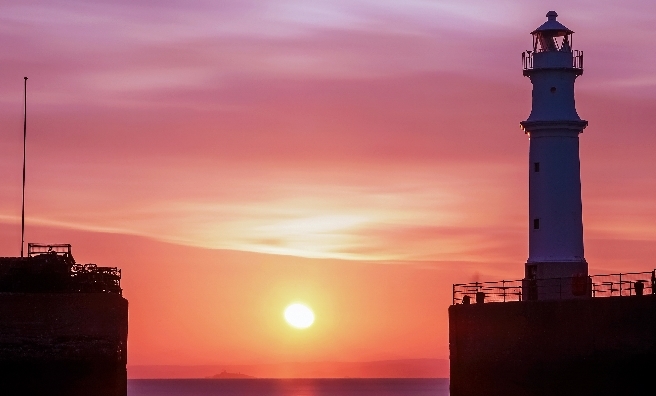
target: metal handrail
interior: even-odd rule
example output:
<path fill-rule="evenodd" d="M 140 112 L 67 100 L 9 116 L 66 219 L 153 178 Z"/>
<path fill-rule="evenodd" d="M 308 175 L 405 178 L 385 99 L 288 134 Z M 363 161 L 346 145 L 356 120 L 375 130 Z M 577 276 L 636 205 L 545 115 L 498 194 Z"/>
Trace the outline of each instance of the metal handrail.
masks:
<path fill-rule="evenodd" d="M 528 51 L 522 52 L 522 60 L 523 70 L 528 70 L 533 69 L 533 51 Z"/>
<path fill-rule="evenodd" d="M 61 255 L 71 255 L 71 244 L 46 244 L 32 243 L 28 243 L 28 257 L 30 257 L 41 254 L 51 253 Z"/>
<path fill-rule="evenodd" d="M 640 288 L 643 294 L 656 294 L 656 270 L 649 272 L 634 272 L 594 275 L 586 277 L 577 277 L 534 279 L 508 280 L 452 284 L 453 297 L 452 301 L 453 305 L 462 303 L 466 300 L 475 301 L 482 298 L 485 302 L 499 302 L 522 301 L 524 296 L 528 291 L 524 287 L 531 287 L 546 292 L 557 294 L 559 299 L 563 299 L 563 284 L 572 285 L 576 282 L 583 283 L 588 290 L 585 294 L 594 298 L 620 296 L 631 296 L 636 295 L 636 284 L 641 283 Z"/>
<path fill-rule="evenodd" d="M 573 56 L 573 68 L 576 69 L 583 69 L 583 51 L 575 50 L 574 49 Z"/>
<path fill-rule="evenodd" d="M 523 70 L 534 70 L 534 64 L 533 59 L 536 52 L 530 50 L 522 52 L 522 62 Z M 577 50 L 572 50 L 572 69 L 583 70 L 583 51 Z"/>

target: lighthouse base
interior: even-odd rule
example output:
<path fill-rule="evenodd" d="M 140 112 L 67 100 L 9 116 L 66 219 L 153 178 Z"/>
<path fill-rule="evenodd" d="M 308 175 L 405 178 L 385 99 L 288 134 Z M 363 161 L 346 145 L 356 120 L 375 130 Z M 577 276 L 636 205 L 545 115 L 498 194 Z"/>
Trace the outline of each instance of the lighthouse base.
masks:
<path fill-rule="evenodd" d="M 449 311 L 451 396 L 537 395 L 608 395 L 631 394 L 654 389 L 653 374 L 656 370 L 656 295 L 577 299 L 553 301 L 530 301 L 450 306 Z"/>
<path fill-rule="evenodd" d="M 539 300 L 556 300 L 591 297 L 591 283 L 588 277 L 588 265 L 586 260 L 580 261 L 556 262 L 527 262 L 525 266 L 525 277 L 522 283 L 522 291 L 523 299 L 532 301 Z"/>

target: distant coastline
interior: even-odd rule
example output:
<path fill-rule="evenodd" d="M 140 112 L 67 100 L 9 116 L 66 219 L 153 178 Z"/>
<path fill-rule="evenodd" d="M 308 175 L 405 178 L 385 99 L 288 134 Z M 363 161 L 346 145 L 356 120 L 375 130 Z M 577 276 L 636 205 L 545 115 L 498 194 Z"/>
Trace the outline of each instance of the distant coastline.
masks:
<path fill-rule="evenodd" d="M 219 378 L 230 378 L 225 376 L 234 373 L 248 373 L 247 375 L 253 377 L 238 377 L 242 378 L 386 378 L 449 378 L 449 363 L 448 359 L 404 359 L 400 360 L 388 360 L 361 362 L 300 362 L 236 365 L 142 365 L 128 366 L 128 378 L 132 379 Z M 218 377 L 225 371 L 224 377 Z"/>
<path fill-rule="evenodd" d="M 228 372 L 224 370 L 220 373 L 209 377 L 207 378 L 214 379 L 252 379 L 256 378 L 256 377 L 240 373 L 234 373 Z"/>

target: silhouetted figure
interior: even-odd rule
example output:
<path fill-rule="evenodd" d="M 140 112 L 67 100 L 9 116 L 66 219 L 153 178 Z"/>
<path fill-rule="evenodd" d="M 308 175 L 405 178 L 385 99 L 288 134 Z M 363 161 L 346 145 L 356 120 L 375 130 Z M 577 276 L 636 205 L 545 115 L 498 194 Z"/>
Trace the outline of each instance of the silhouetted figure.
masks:
<path fill-rule="evenodd" d="M 644 282 L 640 280 L 634 283 L 634 287 L 636 296 L 642 296 L 643 294 L 644 286 Z"/>
<path fill-rule="evenodd" d="M 463 297 L 462 304 L 464 305 L 468 305 L 470 304 L 470 300 L 471 300 L 470 296 L 466 295 Z"/>

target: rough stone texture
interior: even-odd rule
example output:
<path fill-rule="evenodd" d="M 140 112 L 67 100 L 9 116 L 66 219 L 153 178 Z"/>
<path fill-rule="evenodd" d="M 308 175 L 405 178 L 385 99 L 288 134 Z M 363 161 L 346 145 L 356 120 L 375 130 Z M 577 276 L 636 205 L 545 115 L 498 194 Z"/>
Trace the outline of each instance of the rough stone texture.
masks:
<path fill-rule="evenodd" d="M 49 395 L 73 395 L 126 396 L 126 377 L 128 316 L 128 302 L 121 295 L 109 293 L 0 293 L 0 388 L 2 394 Z"/>
<path fill-rule="evenodd" d="M 656 391 L 656 383 L 653 376 L 656 371 L 656 295 L 643 296 L 596 298 L 556 301 L 532 301 L 450 306 L 449 312 L 451 375 L 451 396 L 514 395 L 614 395 L 648 391 L 648 395 Z"/>

